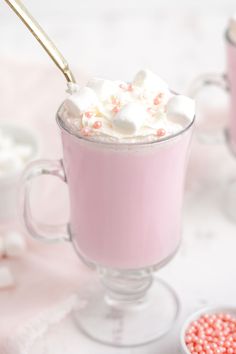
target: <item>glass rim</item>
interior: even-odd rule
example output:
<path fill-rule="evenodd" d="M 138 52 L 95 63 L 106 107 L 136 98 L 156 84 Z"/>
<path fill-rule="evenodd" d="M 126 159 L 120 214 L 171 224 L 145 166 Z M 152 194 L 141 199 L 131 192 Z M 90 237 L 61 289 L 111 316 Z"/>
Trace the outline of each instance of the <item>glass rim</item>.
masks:
<path fill-rule="evenodd" d="M 232 39 L 230 37 L 229 33 L 230 29 L 228 27 L 225 32 L 225 36 L 224 36 L 226 40 L 226 42 L 228 42 L 231 46 L 236 47 L 236 43 L 232 41 Z"/>
<path fill-rule="evenodd" d="M 136 142 L 122 141 L 123 142 L 117 141 L 108 141 L 90 138 L 91 137 L 77 135 L 72 132 L 65 124 L 60 117 L 59 113 L 62 106 L 61 104 L 58 110 L 57 109 L 56 117 L 56 121 L 60 129 L 64 131 L 78 140 L 94 144 L 96 144 L 104 146 L 117 146 L 126 147 L 149 146 L 155 145 L 169 141 L 171 141 L 185 133 L 192 127 L 194 123 L 196 118 L 196 113 L 194 116 L 191 122 L 185 127 L 176 133 L 168 136 L 150 141 L 141 141 Z"/>

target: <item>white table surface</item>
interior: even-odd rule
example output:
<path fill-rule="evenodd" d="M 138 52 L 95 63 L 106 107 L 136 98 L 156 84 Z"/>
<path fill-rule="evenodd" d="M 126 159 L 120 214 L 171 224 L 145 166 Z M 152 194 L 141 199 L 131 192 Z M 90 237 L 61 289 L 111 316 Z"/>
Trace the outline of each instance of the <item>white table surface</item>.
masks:
<path fill-rule="evenodd" d="M 234 0 L 167 1 L 159 1 L 149 0 L 112 2 L 107 0 L 79 2 L 75 0 L 65 1 L 53 0 L 29 1 L 25 2 L 53 37 L 69 59 L 73 67 L 77 67 L 88 75 L 104 76 L 113 78 L 130 79 L 140 67 L 149 67 L 169 81 L 171 86 L 181 91 L 185 89 L 192 78 L 203 71 L 222 71 L 224 67 L 224 49 L 223 34 L 228 18 L 236 9 L 236 4 Z M 160 276 L 171 283 L 179 294 L 182 306 L 180 318 L 173 331 L 161 341 L 139 349 L 113 349 L 96 344 L 79 334 L 70 316 L 50 329 L 45 336 L 35 342 L 30 354 L 96 354 L 114 353 L 179 354 L 178 338 L 181 324 L 188 314 L 202 306 L 226 303 L 235 305 L 236 289 L 234 278 L 236 241 L 236 224 L 232 223 L 224 214 L 226 208 L 225 193 L 229 179 L 236 175 L 236 163 L 224 144 L 212 145 L 202 145 L 194 141 L 190 164 L 184 214 L 184 228 L 182 245 L 176 258 L 160 272 Z M 42 63 L 47 59 L 24 28 L 17 23 L 16 19 L 2 2 L 1 7 L 0 55 L 4 58 L 19 58 L 20 62 L 32 61 Z M 220 119 L 225 120 L 225 114 Z"/>

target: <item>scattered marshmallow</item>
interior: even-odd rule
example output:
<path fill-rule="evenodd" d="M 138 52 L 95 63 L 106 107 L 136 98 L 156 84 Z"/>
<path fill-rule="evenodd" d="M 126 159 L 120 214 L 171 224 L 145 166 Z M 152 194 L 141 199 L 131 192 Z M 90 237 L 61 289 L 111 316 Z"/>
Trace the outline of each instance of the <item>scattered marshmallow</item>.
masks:
<path fill-rule="evenodd" d="M 229 31 L 228 33 L 231 41 L 235 44 L 236 44 L 236 13 L 235 15 L 231 17 L 229 24 Z"/>
<path fill-rule="evenodd" d="M 26 248 L 26 245 L 24 237 L 19 233 L 16 231 L 10 231 L 5 235 L 4 240 L 5 238 L 5 255 L 8 256 L 17 256 L 24 252 Z"/>
<path fill-rule="evenodd" d="M 12 273 L 9 268 L 5 266 L 1 266 L 0 269 L 0 289 L 3 289 L 13 287 L 15 283 Z"/>
<path fill-rule="evenodd" d="M 7 135 L 0 131 L 0 149 L 3 150 L 12 148 L 14 146 L 14 142 L 11 136 Z"/>
<path fill-rule="evenodd" d="M 129 135 L 130 134 L 135 134 L 148 118 L 149 117 L 148 113 L 142 104 L 141 104 L 137 102 L 131 102 L 122 107 L 119 112 L 115 115 L 113 122 L 113 126 L 118 130 L 125 134 Z"/>
<path fill-rule="evenodd" d="M 96 107 L 100 104 L 99 103 L 98 99 L 95 93 L 91 88 L 87 87 L 82 87 L 78 92 L 74 94 L 69 96 L 64 102 L 65 107 L 73 117 L 76 117 L 88 110 L 93 109 L 91 108 Z"/>
<path fill-rule="evenodd" d="M 119 89 L 119 87 L 115 82 L 98 78 L 92 78 L 87 84 L 87 86 L 91 88 L 95 92 L 97 96 L 101 101 L 105 101 L 111 97 L 112 95 L 116 95 Z"/>
<path fill-rule="evenodd" d="M 18 173 L 24 168 L 25 164 L 29 160 L 33 153 L 33 147 L 29 144 L 23 142 L 17 141 L 17 136 L 16 138 L 11 134 L 0 129 L 0 177 L 5 175 Z"/>
<path fill-rule="evenodd" d="M 3 173 L 15 173 L 23 169 L 24 165 L 24 164 L 21 158 L 16 154 L 15 150 L 11 148 L 12 149 L 6 149 L 0 150 L 0 172 Z"/>
<path fill-rule="evenodd" d="M 28 159 L 32 156 L 33 152 L 32 146 L 28 145 L 21 144 L 21 145 L 16 146 L 15 151 L 16 155 L 18 156 L 25 161 L 30 160 Z"/>
<path fill-rule="evenodd" d="M 157 75 L 152 72 L 149 70 L 140 70 L 135 76 L 133 81 L 133 85 L 136 86 L 141 87 L 146 90 L 152 92 L 156 92 L 156 93 L 160 92 L 165 91 L 169 88 L 166 82 Z"/>
<path fill-rule="evenodd" d="M 195 101 L 192 99 L 186 96 L 182 95 L 176 95 L 171 97 L 166 106 L 167 119 L 173 122 L 181 125 L 184 127 L 188 125 L 193 119 L 195 114 Z"/>

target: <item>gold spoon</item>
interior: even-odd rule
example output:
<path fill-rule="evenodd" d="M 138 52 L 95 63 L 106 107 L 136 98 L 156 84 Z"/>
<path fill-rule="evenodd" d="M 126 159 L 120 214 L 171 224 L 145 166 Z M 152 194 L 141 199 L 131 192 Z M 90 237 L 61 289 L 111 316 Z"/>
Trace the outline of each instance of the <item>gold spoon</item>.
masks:
<path fill-rule="evenodd" d="M 67 62 L 63 56 L 41 27 L 21 2 L 20 0 L 5 0 L 6 2 L 12 9 L 27 27 L 34 36 L 45 50 L 54 62 L 64 75 L 68 83 L 76 83 L 74 76 L 71 71 Z"/>

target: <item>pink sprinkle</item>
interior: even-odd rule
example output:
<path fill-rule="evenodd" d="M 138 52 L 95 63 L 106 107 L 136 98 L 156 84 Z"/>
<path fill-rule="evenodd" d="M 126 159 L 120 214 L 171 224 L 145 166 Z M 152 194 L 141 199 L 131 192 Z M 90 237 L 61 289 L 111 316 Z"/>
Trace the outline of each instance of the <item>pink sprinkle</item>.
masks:
<path fill-rule="evenodd" d="M 191 354 L 196 354 L 194 353 L 203 354 L 212 354 L 223 353 L 236 354 L 236 327 L 231 325 L 235 323 L 235 318 L 228 314 L 224 314 L 209 314 L 201 316 L 199 319 L 192 322 L 189 327 L 186 331 L 185 342 Z"/>
<path fill-rule="evenodd" d="M 231 346 L 231 345 L 230 341 L 226 340 L 228 341 L 225 341 L 224 345 L 226 348 L 230 348 Z"/>
<path fill-rule="evenodd" d="M 213 331 L 213 329 L 211 327 L 206 329 L 206 333 L 207 335 L 211 335 Z"/>
<path fill-rule="evenodd" d="M 234 353 L 234 349 L 233 348 L 229 348 L 227 351 L 227 353 L 232 354 Z"/>
<path fill-rule="evenodd" d="M 117 97 L 113 96 L 111 99 L 112 104 L 115 105 L 119 105 L 120 103 L 119 99 Z"/>
<path fill-rule="evenodd" d="M 91 118 L 93 114 L 91 114 L 93 113 L 88 111 L 86 112 L 85 113 L 86 118 Z"/>
<path fill-rule="evenodd" d="M 160 100 L 159 95 L 155 97 L 153 101 L 154 105 L 159 105 L 160 104 Z"/>
<path fill-rule="evenodd" d="M 197 352 L 201 352 L 203 348 L 202 347 L 201 345 L 196 345 L 195 348 L 196 353 Z"/>
<path fill-rule="evenodd" d="M 102 122 L 100 121 L 95 121 L 93 125 L 94 130 L 95 129 L 98 129 L 102 127 Z"/>
<path fill-rule="evenodd" d="M 150 107 L 148 107 L 147 110 L 148 113 L 151 113 L 152 112 L 152 108 Z"/>
<path fill-rule="evenodd" d="M 89 136 L 91 132 L 89 127 L 85 127 L 81 129 L 81 134 L 85 136 Z"/>
<path fill-rule="evenodd" d="M 165 129 L 161 128 L 157 130 L 156 135 L 159 137 L 161 137 L 165 135 L 166 133 Z"/>
<path fill-rule="evenodd" d="M 191 343 L 192 344 L 188 344 L 187 346 L 191 353 L 194 349 L 194 345 Z"/>
<path fill-rule="evenodd" d="M 200 338 L 198 339 L 197 340 L 197 344 L 202 345 L 204 344 L 204 341 Z"/>
<path fill-rule="evenodd" d="M 120 109 L 118 106 L 115 106 L 112 110 L 113 113 L 118 113 Z"/>
<path fill-rule="evenodd" d="M 191 335 L 187 335 L 185 338 L 185 341 L 187 344 L 192 342 L 192 336 Z"/>
<path fill-rule="evenodd" d="M 231 321 L 232 319 L 231 315 L 227 314 L 225 314 L 223 318 L 223 320 L 227 321 Z"/>
<path fill-rule="evenodd" d="M 133 88 L 132 84 L 128 84 L 127 89 L 127 91 L 131 92 L 132 90 L 133 92 Z"/>
<path fill-rule="evenodd" d="M 154 99 L 153 103 L 155 104 L 153 105 L 156 105 L 160 104 L 164 96 L 164 94 L 163 93 L 159 93 Z"/>

